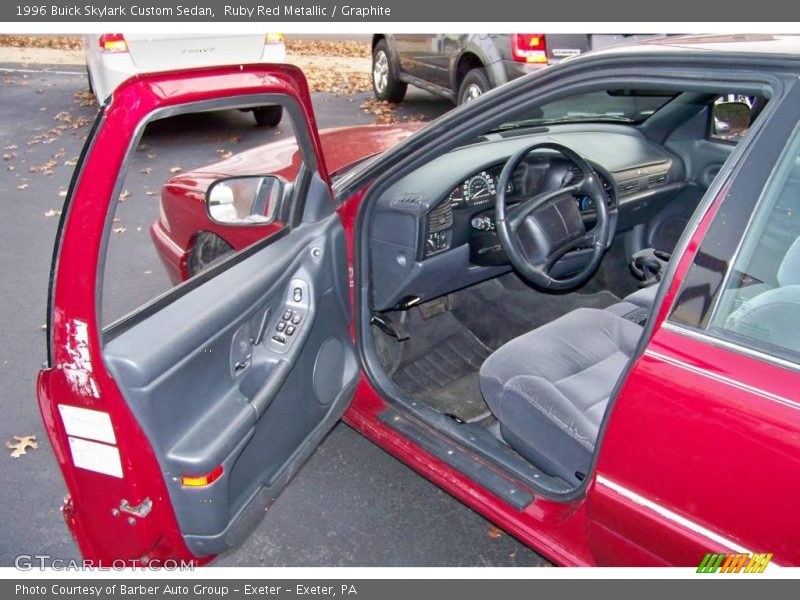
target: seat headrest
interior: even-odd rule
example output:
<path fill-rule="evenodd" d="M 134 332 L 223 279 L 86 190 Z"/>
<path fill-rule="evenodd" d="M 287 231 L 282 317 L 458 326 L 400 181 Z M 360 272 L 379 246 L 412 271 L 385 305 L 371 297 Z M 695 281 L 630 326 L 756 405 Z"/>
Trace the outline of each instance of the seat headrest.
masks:
<path fill-rule="evenodd" d="M 779 286 L 800 285 L 800 237 L 798 237 L 789 249 L 781 263 L 777 275 L 777 279 Z"/>

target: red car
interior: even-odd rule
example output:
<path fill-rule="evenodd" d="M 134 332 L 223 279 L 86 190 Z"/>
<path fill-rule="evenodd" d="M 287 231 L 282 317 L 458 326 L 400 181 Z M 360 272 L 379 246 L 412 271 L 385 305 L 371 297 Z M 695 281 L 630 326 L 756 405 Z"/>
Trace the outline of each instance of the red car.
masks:
<path fill-rule="evenodd" d="M 268 172 L 294 181 L 301 159 L 296 139 L 292 137 L 243 152 L 222 161 L 172 177 L 161 189 L 161 216 L 150 228 L 151 236 L 171 281 L 177 283 L 195 275 L 223 257 L 277 231 L 283 226 L 278 222 L 263 227 L 233 227 L 217 223 L 206 215 L 205 196 L 208 186 L 219 179 L 258 172 Z M 365 159 L 388 150 L 422 127 L 418 122 L 392 125 L 360 126 L 324 130 L 319 133 L 319 140 L 332 178 L 336 178 Z"/>
<path fill-rule="evenodd" d="M 794 501 L 800 494 L 800 165 L 800 46 L 797 39 L 778 36 L 715 36 L 646 43 L 591 53 L 508 84 L 442 117 L 383 154 L 347 172 L 333 184 L 303 74 L 291 65 L 258 65 L 138 76 L 119 87 L 91 136 L 67 200 L 57 241 L 49 305 L 48 365 L 39 375 L 37 392 L 43 418 L 69 491 L 63 514 L 86 559 L 157 565 L 170 558 L 206 562 L 241 541 L 339 418 L 551 560 L 563 565 L 700 565 L 708 553 L 757 564 L 800 565 L 800 525 Z M 279 102 L 293 118 L 301 152 L 294 180 L 267 175 L 250 178 L 227 172 L 206 189 L 208 218 L 262 238 L 103 330 L 98 323 L 99 279 L 120 180 L 142 124 L 169 113 Z"/>

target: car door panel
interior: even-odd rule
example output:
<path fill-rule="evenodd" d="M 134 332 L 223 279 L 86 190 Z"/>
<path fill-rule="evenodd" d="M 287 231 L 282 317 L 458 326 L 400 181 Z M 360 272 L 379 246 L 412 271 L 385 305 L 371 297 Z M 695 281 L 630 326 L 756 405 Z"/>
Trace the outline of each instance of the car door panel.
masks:
<path fill-rule="evenodd" d="M 198 538 L 218 536 L 262 486 L 268 487 L 287 465 L 295 451 L 321 422 L 340 417 L 357 376 L 356 360 L 349 341 L 348 315 L 343 311 L 346 304 L 346 267 L 343 263 L 344 231 L 336 214 L 319 223 L 305 224 L 182 297 L 139 324 L 114 337 L 105 347 L 104 360 L 157 454 L 183 534 L 194 537 L 190 548 L 198 554 L 218 553 L 225 547 Z M 283 336 L 289 343 L 281 345 L 272 338 L 286 310 L 303 315 L 292 336 Z M 213 485 L 195 489 L 181 484 L 181 476 L 210 473 L 221 464 L 224 473 Z M 266 333 L 258 345 L 254 343 L 266 312 Z M 294 302 L 294 289 L 303 289 L 303 299 Z M 243 358 L 231 359 L 241 346 L 246 348 Z"/>
<path fill-rule="evenodd" d="M 117 559 L 139 564 L 168 559 L 203 561 L 239 541 L 339 418 L 349 402 L 359 372 L 350 332 L 348 272 L 344 229 L 335 210 L 305 80 L 299 69 L 286 65 L 247 65 L 138 76 L 121 85 L 104 107 L 81 158 L 64 209 L 53 263 L 48 336 L 49 366 L 39 373 L 37 392 L 43 419 L 69 491 L 63 514 L 85 557 L 106 565 Z M 285 199 L 285 228 L 175 288 L 101 332 L 102 267 L 120 185 L 145 123 L 185 112 L 245 108 L 280 103 L 290 112 L 302 156 L 296 179 Z M 303 314 L 290 343 L 280 346 L 272 339 L 277 322 L 288 308 Z M 78 411 L 107 424 L 112 435 L 73 434 L 78 424 L 64 416 Z M 78 450 L 87 445 L 111 460 L 113 468 Z"/>

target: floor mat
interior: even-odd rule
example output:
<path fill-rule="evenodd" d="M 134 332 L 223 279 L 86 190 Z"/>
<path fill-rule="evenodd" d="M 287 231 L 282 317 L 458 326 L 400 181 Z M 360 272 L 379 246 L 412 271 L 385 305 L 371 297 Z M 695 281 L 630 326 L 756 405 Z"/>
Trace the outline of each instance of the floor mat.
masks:
<path fill-rule="evenodd" d="M 423 354 L 407 362 L 401 363 L 393 377 L 395 383 L 415 400 L 422 402 L 440 412 L 453 415 L 465 421 L 471 421 L 485 417 L 490 412 L 483 401 L 478 382 L 478 372 L 483 362 L 490 355 L 490 350 L 475 336 L 468 331 L 462 330 L 439 341 Z"/>
<path fill-rule="evenodd" d="M 602 309 L 621 300 L 610 292 L 556 294 L 540 292 L 528 286 L 512 276 L 504 276 L 468 288 L 452 295 L 454 317 L 493 351 L 512 339 L 560 317 L 575 309 L 584 307 Z"/>

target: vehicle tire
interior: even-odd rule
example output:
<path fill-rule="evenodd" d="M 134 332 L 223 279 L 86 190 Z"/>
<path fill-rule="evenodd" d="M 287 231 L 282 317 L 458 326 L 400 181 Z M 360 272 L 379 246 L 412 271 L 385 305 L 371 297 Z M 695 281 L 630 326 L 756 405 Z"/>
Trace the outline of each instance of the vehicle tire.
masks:
<path fill-rule="evenodd" d="M 458 106 L 475 99 L 492 88 L 484 68 L 472 68 L 465 76 L 461 83 L 458 93 Z"/>
<path fill-rule="evenodd" d="M 187 262 L 187 268 L 190 278 L 212 266 L 234 252 L 234 248 L 221 238 L 212 232 L 202 231 L 197 235 Z"/>
<path fill-rule="evenodd" d="M 283 113 L 283 107 L 279 105 L 273 105 L 269 106 L 265 106 L 254 109 L 253 113 L 258 127 L 275 127 L 280 123 Z"/>
<path fill-rule="evenodd" d="M 379 100 L 395 103 L 401 102 L 405 96 L 407 89 L 407 84 L 396 79 L 392 71 L 388 47 L 385 40 L 379 40 L 373 51 L 372 60 L 372 83 L 375 97 Z"/>

